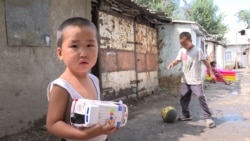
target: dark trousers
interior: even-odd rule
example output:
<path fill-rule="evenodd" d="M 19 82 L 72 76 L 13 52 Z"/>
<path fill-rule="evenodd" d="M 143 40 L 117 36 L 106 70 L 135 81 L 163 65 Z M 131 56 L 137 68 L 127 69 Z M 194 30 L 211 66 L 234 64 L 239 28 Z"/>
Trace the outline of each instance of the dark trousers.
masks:
<path fill-rule="evenodd" d="M 211 118 L 211 114 L 208 107 L 204 94 L 203 86 L 202 84 L 198 85 L 191 85 L 183 83 L 182 82 L 180 91 L 181 95 L 180 103 L 182 108 L 182 113 L 184 117 L 190 117 L 189 104 L 191 100 L 192 93 L 194 93 L 197 97 L 202 110 L 204 115 L 204 119 L 205 117 L 206 119 Z"/>

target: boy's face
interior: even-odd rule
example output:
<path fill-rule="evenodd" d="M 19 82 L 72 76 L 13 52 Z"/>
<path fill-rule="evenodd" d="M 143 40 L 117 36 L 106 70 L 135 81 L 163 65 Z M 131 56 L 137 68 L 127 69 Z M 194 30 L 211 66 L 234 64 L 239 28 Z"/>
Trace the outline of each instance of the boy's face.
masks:
<path fill-rule="evenodd" d="M 57 49 L 58 55 L 60 60 L 64 61 L 65 65 L 73 72 L 81 74 L 82 73 L 86 73 L 90 71 L 91 69 L 95 64 L 97 60 L 98 54 L 98 46 L 96 33 L 91 27 L 83 26 L 82 27 L 76 26 L 67 26 L 63 31 L 62 47 Z"/>
<path fill-rule="evenodd" d="M 186 37 L 183 37 L 179 39 L 181 46 L 186 49 L 189 49 L 193 46 L 192 41 L 191 39 L 187 39 Z"/>

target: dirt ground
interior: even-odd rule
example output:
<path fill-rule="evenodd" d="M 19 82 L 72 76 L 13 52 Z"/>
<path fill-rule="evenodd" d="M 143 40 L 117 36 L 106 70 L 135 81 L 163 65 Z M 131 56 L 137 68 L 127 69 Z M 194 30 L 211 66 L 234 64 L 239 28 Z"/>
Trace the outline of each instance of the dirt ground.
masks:
<path fill-rule="evenodd" d="M 202 114 L 196 97 L 193 94 L 192 100 L 190 104 L 190 108 L 193 120 L 192 121 L 184 122 L 177 121 L 173 123 L 164 123 L 161 118 L 161 109 L 166 106 L 171 106 L 176 107 L 179 117 L 181 114 L 178 91 L 165 89 L 158 93 L 138 101 L 129 103 L 129 120 L 126 126 L 122 128 L 115 134 L 110 137 L 110 141 L 184 141 L 250 141 L 250 74 L 245 70 L 237 70 L 237 82 L 235 82 L 231 85 L 224 85 L 224 83 L 215 83 L 217 84 L 206 83 L 205 93 L 207 98 L 208 104 L 213 114 L 213 118 L 217 126 L 211 129 L 205 126 L 205 122 L 202 118 Z M 58 139 L 48 134 L 43 127 L 36 127 L 21 133 L 0 139 L 2 141 L 58 141 Z"/>

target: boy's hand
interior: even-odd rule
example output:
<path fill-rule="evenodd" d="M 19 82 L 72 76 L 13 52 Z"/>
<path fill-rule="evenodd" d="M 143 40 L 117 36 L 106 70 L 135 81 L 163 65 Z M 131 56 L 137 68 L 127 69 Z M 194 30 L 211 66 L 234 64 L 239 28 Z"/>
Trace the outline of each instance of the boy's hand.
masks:
<path fill-rule="evenodd" d="M 212 74 L 214 73 L 210 74 L 211 81 L 212 80 L 216 82 L 216 78 L 214 74 Z"/>
<path fill-rule="evenodd" d="M 167 69 L 170 69 L 176 65 L 181 61 L 179 60 L 174 60 L 174 61 L 170 63 L 167 67 Z"/>
<path fill-rule="evenodd" d="M 216 79 L 216 78 L 212 70 L 210 70 L 209 73 L 210 78 L 212 79 Z"/>
<path fill-rule="evenodd" d="M 115 133 L 118 129 L 118 128 L 114 126 L 115 122 L 114 120 L 107 120 L 106 124 L 102 126 L 101 124 L 97 124 L 91 128 L 93 132 L 94 131 L 98 131 L 100 134 L 100 135 L 104 134 L 108 134 L 107 135 Z"/>
<path fill-rule="evenodd" d="M 115 121 L 113 120 L 107 120 L 106 124 L 103 126 L 104 134 L 112 134 L 114 133 L 119 129 L 113 125 L 115 125 Z"/>
<path fill-rule="evenodd" d="M 211 81 L 215 83 L 216 82 L 216 78 L 212 70 L 210 70 L 208 74 L 211 79 Z"/>
<path fill-rule="evenodd" d="M 174 65 L 175 64 L 171 63 L 167 66 L 167 69 L 171 69 Z"/>
<path fill-rule="evenodd" d="M 210 75 L 211 79 L 216 79 L 215 75 L 213 73 Z"/>

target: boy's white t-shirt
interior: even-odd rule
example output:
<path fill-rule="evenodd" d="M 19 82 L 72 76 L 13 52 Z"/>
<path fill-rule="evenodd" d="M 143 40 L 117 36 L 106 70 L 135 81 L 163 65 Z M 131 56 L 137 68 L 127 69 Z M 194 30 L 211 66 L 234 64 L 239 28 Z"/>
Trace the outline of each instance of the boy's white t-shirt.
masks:
<path fill-rule="evenodd" d="M 51 82 L 48 86 L 47 91 L 47 97 L 49 102 L 49 95 L 54 85 L 57 85 L 67 90 L 70 95 L 72 99 L 77 98 L 83 98 L 67 81 L 61 78 L 59 78 Z M 68 141 L 105 141 L 107 139 L 107 135 L 102 135 L 98 136 L 94 138 L 87 140 L 81 140 L 65 139 Z M 100 95 L 100 89 L 99 85 L 98 80 L 94 75 L 90 74 L 89 75 L 93 82 L 98 94 L 98 100 L 101 100 Z"/>
<path fill-rule="evenodd" d="M 177 56 L 176 60 L 180 60 L 182 63 L 182 76 L 181 83 L 184 83 L 192 85 L 198 85 L 203 83 L 202 70 L 202 65 L 204 60 L 206 60 L 206 56 L 204 54 L 201 49 L 194 46 L 190 50 L 184 49 L 186 48 L 181 48 Z"/>

